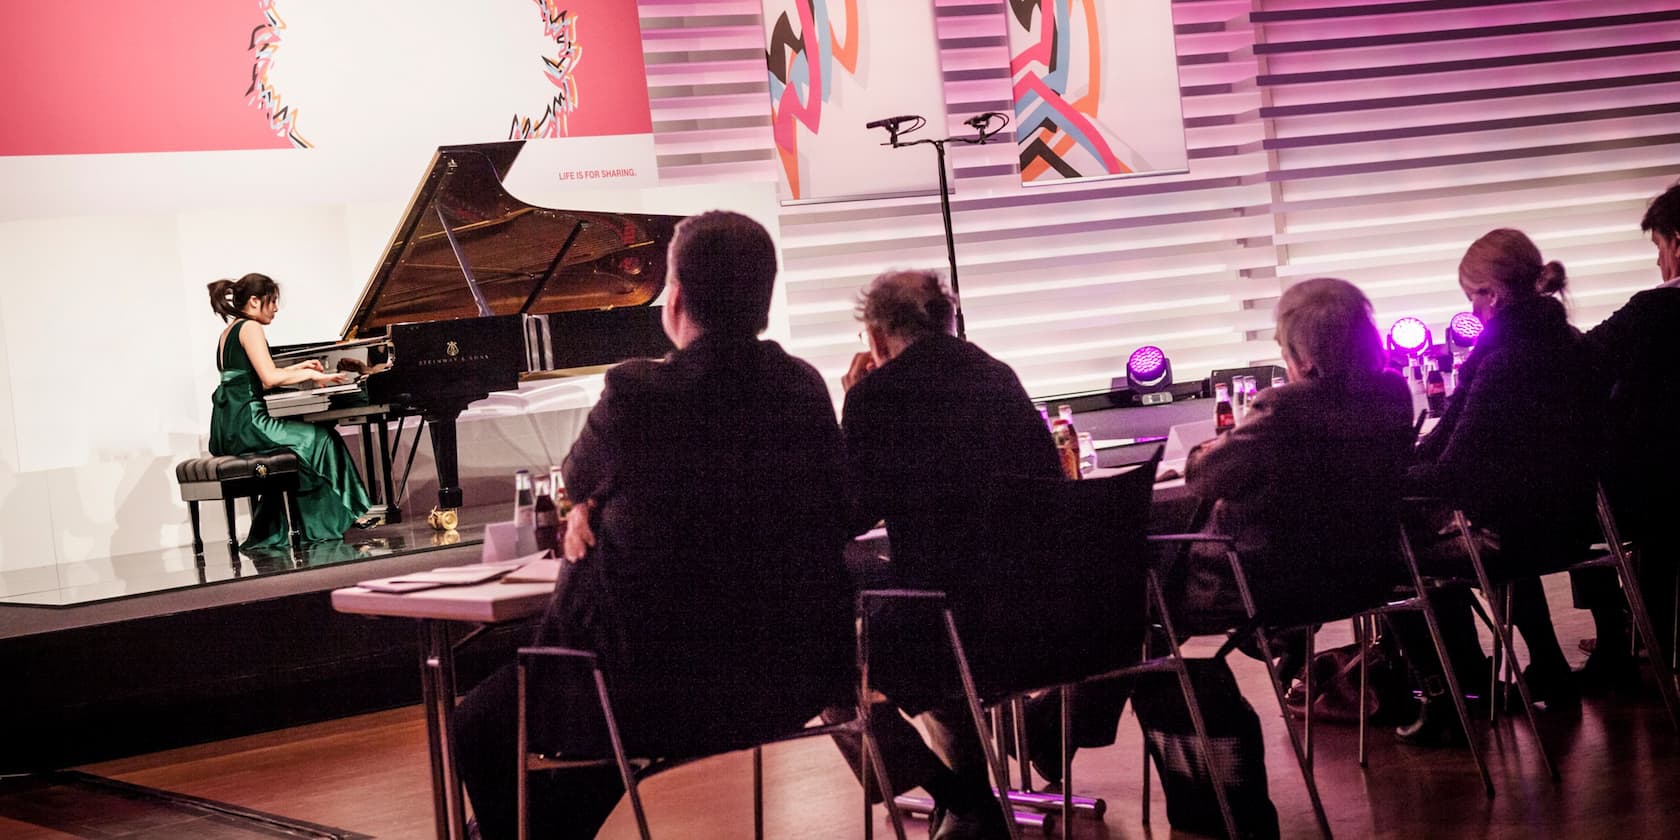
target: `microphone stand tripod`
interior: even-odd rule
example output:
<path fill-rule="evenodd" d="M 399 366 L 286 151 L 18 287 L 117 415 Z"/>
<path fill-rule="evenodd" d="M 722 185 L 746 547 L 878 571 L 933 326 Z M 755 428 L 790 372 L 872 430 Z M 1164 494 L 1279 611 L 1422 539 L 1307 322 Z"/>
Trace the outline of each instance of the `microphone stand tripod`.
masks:
<path fill-rule="evenodd" d="M 983 145 L 1009 122 L 1007 116 L 999 112 L 987 112 L 969 119 L 965 124 L 975 129 L 976 135 L 972 137 L 948 137 L 941 139 L 926 138 L 905 142 L 900 140 L 900 135 L 915 131 L 925 125 L 925 119 L 920 117 L 899 117 L 870 123 L 868 127 L 885 127 L 889 133 L 889 141 L 883 144 L 896 149 L 925 144 L 935 147 L 939 181 L 942 218 L 949 268 L 951 291 L 956 300 L 955 315 L 958 338 L 967 339 L 959 281 L 950 206 L 950 191 L 946 160 L 946 144 L 952 142 L 976 145 Z M 906 121 L 912 124 L 905 128 Z"/>

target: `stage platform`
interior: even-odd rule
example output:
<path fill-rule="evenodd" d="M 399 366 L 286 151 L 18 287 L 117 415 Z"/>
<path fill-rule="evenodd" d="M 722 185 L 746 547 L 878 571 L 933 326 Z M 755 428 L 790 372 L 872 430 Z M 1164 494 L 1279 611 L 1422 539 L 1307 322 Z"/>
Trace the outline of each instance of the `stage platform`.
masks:
<path fill-rule="evenodd" d="M 0 670 L 9 686 L 0 699 L 0 773 L 46 769 L 278 728 L 417 702 L 419 696 L 414 621 L 342 615 L 330 608 L 330 591 L 356 582 L 445 566 L 478 562 L 484 525 L 507 513 L 502 506 L 463 510 L 463 527 L 453 534 L 436 534 L 422 521 L 353 532 L 345 542 L 310 547 L 294 556 L 231 554 L 225 543 L 207 546 L 201 564 L 186 547 L 57 569 L 57 585 L 0 596 Z M 463 659 L 463 685 L 529 639 L 529 629 L 515 625 L 484 636 Z"/>

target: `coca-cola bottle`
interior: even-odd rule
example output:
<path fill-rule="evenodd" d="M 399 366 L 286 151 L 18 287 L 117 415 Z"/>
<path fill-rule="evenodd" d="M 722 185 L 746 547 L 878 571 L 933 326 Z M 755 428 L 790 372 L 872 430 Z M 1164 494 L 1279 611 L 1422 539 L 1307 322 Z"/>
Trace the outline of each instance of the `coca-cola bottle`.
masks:
<path fill-rule="evenodd" d="M 554 557 L 558 549 L 559 516 L 550 491 L 550 486 L 547 480 L 538 480 L 535 487 L 535 500 L 533 508 L 535 551 L 545 552 Z"/>
<path fill-rule="evenodd" d="M 1425 377 L 1425 389 L 1427 406 L 1429 415 L 1435 417 L 1440 417 L 1445 410 L 1446 398 L 1446 387 L 1445 378 L 1435 360 L 1431 359 L 1428 366 L 1428 371 Z"/>
<path fill-rule="evenodd" d="M 1226 383 L 1216 383 L 1215 429 L 1217 434 L 1224 434 L 1236 426 L 1236 420 L 1231 401 L 1230 388 Z"/>

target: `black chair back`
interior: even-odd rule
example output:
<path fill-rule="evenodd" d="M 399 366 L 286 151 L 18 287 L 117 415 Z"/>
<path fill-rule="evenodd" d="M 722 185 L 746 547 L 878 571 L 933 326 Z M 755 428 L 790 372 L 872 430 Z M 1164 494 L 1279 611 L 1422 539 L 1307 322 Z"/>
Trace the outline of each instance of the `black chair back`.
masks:
<path fill-rule="evenodd" d="M 943 583 L 973 669 L 980 698 L 986 702 L 1022 691 L 1066 683 L 1120 668 L 1140 660 L 1145 621 L 1145 570 L 1149 554 L 1146 536 L 1155 471 L 1153 460 L 1116 476 L 1081 480 L 1010 478 L 944 500 L 940 516 L 950 578 Z M 887 605 L 872 621 L 870 656 L 877 686 L 912 712 L 960 697 L 961 685 L 936 612 L 922 604 Z"/>

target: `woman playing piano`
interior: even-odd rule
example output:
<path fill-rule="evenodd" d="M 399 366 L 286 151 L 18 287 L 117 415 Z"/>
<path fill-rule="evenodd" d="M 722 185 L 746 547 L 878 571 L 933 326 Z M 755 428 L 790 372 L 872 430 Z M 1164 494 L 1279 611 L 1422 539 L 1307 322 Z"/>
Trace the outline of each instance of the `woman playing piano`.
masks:
<path fill-rule="evenodd" d="M 278 311 L 279 284 L 265 275 L 252 273 L 235 280 L 218 280 L 208 285 L 211 308 L 229 324 L 220 335 L 217 360 L 222 380 L 213 395 L 210 446 L 212 455 L 230 455 L 286 449 L 296 453 L 300 461 L 298 500 L 305 542 L 337 540 L 368 510 L 370 501 L 341 438 L 334 430 L 303 422 L 269 417 L 263 393 L 281 386 L 307 383 L 330 385 L 345 382 L 348 376 L 323 371 L 319 363 L 312 360 L 281 368 L 271 358 L 263 327 L 272 322 Z M 282 500 L 265 496 L 259 499 L 243 549 L 285 549 L 289 535 Z"/>

